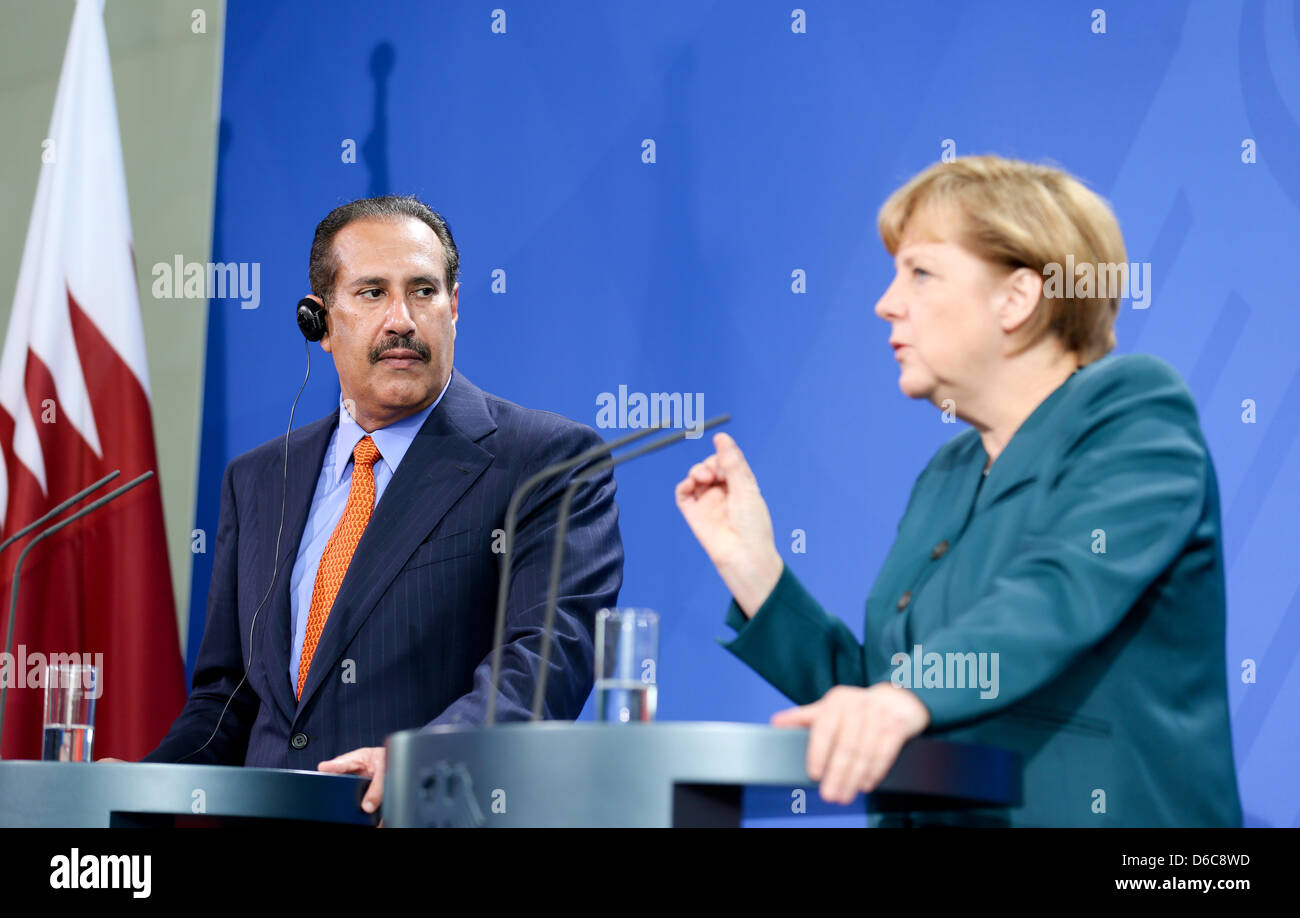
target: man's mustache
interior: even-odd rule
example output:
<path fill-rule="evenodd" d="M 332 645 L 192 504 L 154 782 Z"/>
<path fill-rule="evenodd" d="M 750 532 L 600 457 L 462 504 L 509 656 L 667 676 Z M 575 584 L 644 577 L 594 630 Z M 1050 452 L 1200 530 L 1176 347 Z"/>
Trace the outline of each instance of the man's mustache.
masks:
<path fill-rule="evenodd" d="M 412 336 L 401 337 L 397 336 L 391 336 L 382 340 L 370 351 L 369 360 L 372 365 L 378 363 L 389 351 L 403 349 L 415 352 L 423 362 L 429 362 L 431 355 L 431 351 L 425 343 Z"/>

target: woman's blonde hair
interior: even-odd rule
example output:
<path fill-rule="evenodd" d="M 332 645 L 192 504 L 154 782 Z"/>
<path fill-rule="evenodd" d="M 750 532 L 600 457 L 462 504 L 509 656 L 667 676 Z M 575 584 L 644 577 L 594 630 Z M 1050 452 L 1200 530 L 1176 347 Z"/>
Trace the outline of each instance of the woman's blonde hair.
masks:
<path fill-rule="evenodd" d="M 921 210 L 957 216 L 954 234 L 947 238 L 988 262 L 1011 270 L 1025 266 L 1047 277 L 1049 271 L 1065 272 L 1069 255 L 1076 267 L 1089 264 L 1113 280 L 1118 272 L 1127 281 L 1127 255 L 1118 223 L 1107 202 L 1063 170 L 990 155 L 963 157 L 930 166 L 892 194 L 882 207 L 878 217 L 878 231 L 889 254 L 895 255 L 908 222 Z M 1020 352 L 1054 333 L 1068 350 L 1078 353 L 1081 364 L 1091 363 L 1115 348 L 1114 323 L 1123 291 L 1094 283 L 1089 293 L 1108 295 L 1078 296 L 1053 295 L 1048 287 L 1024 329 Z"/>

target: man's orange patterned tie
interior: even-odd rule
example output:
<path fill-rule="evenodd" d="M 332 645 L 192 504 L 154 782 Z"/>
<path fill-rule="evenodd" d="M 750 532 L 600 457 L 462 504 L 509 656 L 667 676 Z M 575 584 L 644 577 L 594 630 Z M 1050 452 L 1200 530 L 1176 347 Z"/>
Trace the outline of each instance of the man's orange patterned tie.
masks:
<path fill-rule="evenodd" d="M 301 696 L 314 653 L 325 624 L 358 543 L 372 515 L 375 493 L 373 466 L 380 453 L 371 438 L 367 435 L 356 446 L 353 454 L 354 464 L 349 495 L 344 511 L 323 552 L 314 585 L 298 672 L 297 697 Z"/>

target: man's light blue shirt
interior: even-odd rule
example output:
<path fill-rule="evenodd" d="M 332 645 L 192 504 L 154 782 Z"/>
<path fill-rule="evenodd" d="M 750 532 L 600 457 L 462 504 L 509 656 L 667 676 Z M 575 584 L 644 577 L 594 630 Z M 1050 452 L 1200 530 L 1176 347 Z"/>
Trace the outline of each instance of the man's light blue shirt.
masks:
<path fill-rule="evenodd" d="M 354 448 L 367 434 L 350 415 L 340 399 L 339 422 L 326 449 L 312 502 L 291 574 L 290 591 L 292 642 L 288 671 L 290 684 L 296 687 L 301 654 L 317 571 L 325 548 L 344 511 L 351 486 Z M 369 433 L 380 454 L 373 468 L 375 483 L 375 503 L 377 507 L 385 489 L 420 429 L 444 396 L 451 379 L 450 374 L 448 382 L 433 403 L 418 413 Z"/>

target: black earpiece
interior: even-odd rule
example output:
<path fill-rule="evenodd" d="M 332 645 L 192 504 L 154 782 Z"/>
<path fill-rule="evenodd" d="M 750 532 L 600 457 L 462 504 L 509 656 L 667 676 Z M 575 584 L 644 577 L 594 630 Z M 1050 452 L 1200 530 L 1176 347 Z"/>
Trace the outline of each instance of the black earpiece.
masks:
<path fill-rule="evenodd" d="M 298 327 L 306 339 L 311 342 L 321 341 L 326 332 L 326 327 L 324 311 L 323 307 L 315 301 L 309 298 L 303 298 L 298 303 L 296 313 Z"/>

